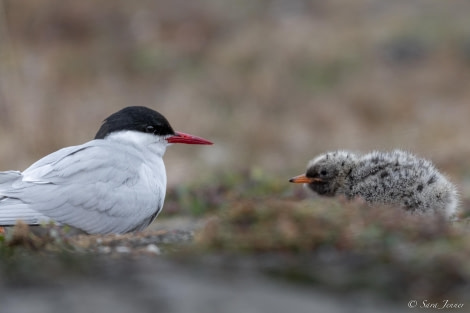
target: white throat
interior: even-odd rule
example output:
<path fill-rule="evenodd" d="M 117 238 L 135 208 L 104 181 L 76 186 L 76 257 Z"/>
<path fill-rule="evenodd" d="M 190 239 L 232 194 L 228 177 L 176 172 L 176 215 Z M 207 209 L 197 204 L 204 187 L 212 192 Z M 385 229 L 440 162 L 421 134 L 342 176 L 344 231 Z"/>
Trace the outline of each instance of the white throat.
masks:
<path fill-rule="evenodd" d="M 122 131 L 114 132 L 105 137 L 105 140 L 114 141 L 118 142 L 122 144 L 129 144 L 133 145 L 138 148 L 146 148 L 150 150 L 161 157 L 163 157 L 164 154 L 168 145 L 170 145 L 166 139 L 167 136 L 160 136 L 152 134 L 129 130 L 124 130 Z"/>

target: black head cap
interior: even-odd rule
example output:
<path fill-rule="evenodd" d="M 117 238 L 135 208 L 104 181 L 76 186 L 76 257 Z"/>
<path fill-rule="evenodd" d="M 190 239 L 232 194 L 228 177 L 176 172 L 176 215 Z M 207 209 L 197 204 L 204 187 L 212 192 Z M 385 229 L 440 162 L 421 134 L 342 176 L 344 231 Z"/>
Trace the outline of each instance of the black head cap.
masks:
<path fill-rule="evenodd" d="M 94 139 L 103 139 L 108 135 L 116 131 L 129 130 L 137 131 L 145 133 L 151 133 L 162 136 L 169 135 L 175 135 L 174 131 L 165 117 L 159 113 L 146 107 L 140 106 L 130 106 L 132 107 L 127 107 L 113 114 L 104 120 L 103 124 L 97 133 Z"/>

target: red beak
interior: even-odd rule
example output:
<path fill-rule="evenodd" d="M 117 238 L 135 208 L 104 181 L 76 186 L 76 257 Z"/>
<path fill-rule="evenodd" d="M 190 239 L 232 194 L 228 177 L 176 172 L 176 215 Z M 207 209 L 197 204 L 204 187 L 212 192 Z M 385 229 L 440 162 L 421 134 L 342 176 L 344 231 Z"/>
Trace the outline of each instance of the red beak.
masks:
<path fill-rule="evenodd" d="M 176 143 L 193 144 L 208 145 L 212 145 L 213 143 L 203 138 L 184 133 L 180 132 L 175 132 L 175 135 L 172 136 L 166 139 L 170 143 Z"/>

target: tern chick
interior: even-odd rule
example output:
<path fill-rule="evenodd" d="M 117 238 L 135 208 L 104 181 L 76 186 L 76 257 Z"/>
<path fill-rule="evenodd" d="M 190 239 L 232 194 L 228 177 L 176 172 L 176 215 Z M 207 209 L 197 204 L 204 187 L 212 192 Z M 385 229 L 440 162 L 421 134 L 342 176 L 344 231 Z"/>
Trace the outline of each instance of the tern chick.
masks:
<path fill-rule="evenodd" d="M 347 151 L 340 151 L 330 152 L 320 155 L 309 162 L 306 173 L 290 179 L 292 183 L 304 183 L 312 190 L 320 195 L 327 196 L 345 195 L 349 200 L 358 197 L 363 198 L 368 204 L 382 204 L 398 206 L 410 212 L 439 214 L 449 218 L 455 216 L 457 210 L 458 198 L 456 187 L 445 178 L 433 165 L 430 161 L 417 157 L 410 153 L 399 150 L 384 152 L 375 151 L 364 155 L 360 155 Z"/>

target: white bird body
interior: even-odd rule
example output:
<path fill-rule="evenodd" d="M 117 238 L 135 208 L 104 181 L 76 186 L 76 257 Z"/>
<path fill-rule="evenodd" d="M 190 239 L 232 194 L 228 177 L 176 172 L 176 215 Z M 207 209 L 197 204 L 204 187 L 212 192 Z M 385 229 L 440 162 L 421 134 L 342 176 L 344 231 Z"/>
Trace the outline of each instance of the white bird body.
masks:
<path fill-rule="evenodd" d="M 381 152 L 375 151 L 364 155 L 360 155 L 346 151 L 338 151 L 322 154 L 309 162 L 306 174 L 292 178 L 290 182 L 301 183 L 306 183 L 309 188 L 321 195 L 332 196 L 341 194 L 350 199 L 357 197 L 363 198 L 367 202 L 373 204 L 382 204 L 397 205 L 411 212 L 439 214 L 451 219 L 457 213 L 458 199 L 456 188 L 428 161 L 403 151 L 396 150 L 391 152 Z"/>
<path fill-rule="evenodd" d="M 96 139 L 81 145 L 64 148 L 42 158 L 21 173 L 16 171 L 0 172 L 0 225 L 13 225 L 19 220 L 34 225 L 49 221 L 70 225 L 89 233 L 123 233 L 144 229 L 153 221 L 162 209 L 165 197 L 167 177 L 164 164 L 162 159 L 167 147 L 171 142 L 170 138 L 181 135 L 157 135 L 149 133 L 125 129 L 111 132 L 103 139 Z"/>

